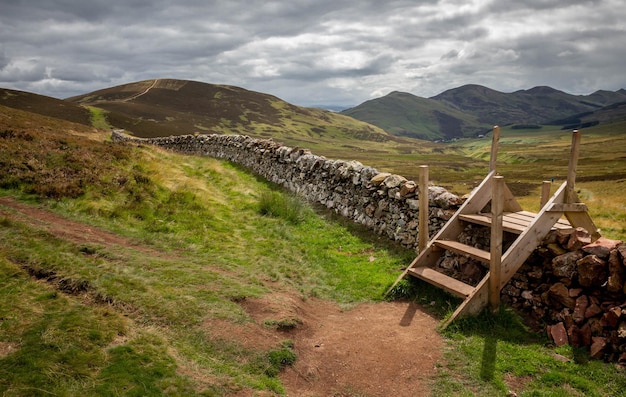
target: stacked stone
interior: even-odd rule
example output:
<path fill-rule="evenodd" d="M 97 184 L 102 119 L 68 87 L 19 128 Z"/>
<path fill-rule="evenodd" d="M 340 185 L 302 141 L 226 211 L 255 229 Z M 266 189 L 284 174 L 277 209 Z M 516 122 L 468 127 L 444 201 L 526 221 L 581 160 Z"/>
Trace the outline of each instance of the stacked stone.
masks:
<path fill-rule="evenodd" d="M 626 290 L 624 284 L 626 272 L 626 245 L 622 241 L 602 238 L 592 243 L 589 234 L 582 228 L 566 231 L 552 232 L 541 246 L 533 254 L 502 291 L 503 299 L 526 314 L 532 324 L 536 326 L 547 324 L 546 329 L 548 335 L 556 345 L 570 344 L 575 347 L 588 347 L 593 358 L 626 363 Z"/>
<path fill-rule="evenodd" d="M 420 198 L 416 183 L 401 176 L 382 172 L 356 161 L 331 160 L 313 154 L 307 149 L 286 147 L 269 139 L 258 139 L 240 135 L 187 135 L 153 138 L 135 138 L 116 130 L 112 134 L 113 141 L 131 141 L 136 143 L 156 145 L 180 153 L 208 156 L 228 160 L 246 167 L 256 174 L 297 194 L 312 203 L 318 203 L 407 247 L 417 248 L 418 236 L 418 211 Z M 429 235 L 436 233 L 454 213 L 461 203 L 459 197 L 438 186 L 429 186 L 428 192 L 429 210 Z"/>

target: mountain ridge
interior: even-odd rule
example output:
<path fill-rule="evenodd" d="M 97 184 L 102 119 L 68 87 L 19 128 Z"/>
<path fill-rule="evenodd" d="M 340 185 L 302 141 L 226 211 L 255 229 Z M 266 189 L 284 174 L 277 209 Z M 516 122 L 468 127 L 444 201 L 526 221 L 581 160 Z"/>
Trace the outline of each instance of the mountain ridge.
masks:
<path fill-rule="evenodd" d="M 507 93 L 476 84 L 468 84 L 447 90 L 433 97 L 425 98 L 401 91 L 393 91 L 383 97 L 372 99 L 340 112 L 296 106 L 271 95 L 234 86 L 213 84 L 189 80 L 165 79 L 153 79 L 113 86 L 63 100 L 4 88 L 0 103 L 90 126 L 94 108 L 102 109 L 110 125 L 144 137 L 202 133 L 230 133 L 250 135 L 254 137 L 278 139 L 297 145 L 308 142 L 332 142 L 338 139 L 346 144 L 353 139 L 377 142 L 406 138 L 446 141 L 485 134 L 495 125 L 513 125 L 538 127 L 543 124 L 561 125 L 565 128 L 582 128 L 626 117 L 626 106 L 616 106 L 626 101 L 626 89 L 616 91 L 598 90 L 588 95 L 572 95 L 545 85 Z"/>
<path fill-rule="evenodd" d="M 406 93 L 395 91 L 383 97 L 370 100 L 350 109 L 345 109 L 342 113 L 378 126 L 393 134 L 431 140 L 442 139 L 446 140 L 479 135 L 494 125 L 509 125 L 513 124 L 532 125 L 548 124 L 556 120 L 566 120 L 574 115 L 590 114 L 612 104 L 626 101 L 626 90 L 622 89 L 613 92 L 600 90 L 588 95 L 575 95 L 566 93 L 548 86 L 537 86 L 529 89 L 506 93 L 476 84 L 467 84 L 456 88 L 450 89 L 430 98 L 425 98 Z M 421 119 L 408 120 L 412 114 L 422 114 Z M 385 114 L 385 109 L 396 109 L 391 115 Z M 433 128 L 433 119 L 437 126 Z"/>

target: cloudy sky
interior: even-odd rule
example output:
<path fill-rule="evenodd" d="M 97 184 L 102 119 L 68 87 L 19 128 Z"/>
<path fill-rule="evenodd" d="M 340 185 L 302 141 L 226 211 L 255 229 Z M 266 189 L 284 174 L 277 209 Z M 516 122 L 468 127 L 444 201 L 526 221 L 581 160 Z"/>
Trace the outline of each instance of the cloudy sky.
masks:
<path fill-rule="evenodd" d="M 17 89 L 62 98 L 125 83 L 155 78 L 177 78 L 232 85 L 275 95 L 294 104 L 306 106 L 323 105 L 352 106 L 397 90 L 428 97 L 465 84 L 480 84 L 506 93 L 545 84 L 573 94 L 589 94 L 599 89 L 614 90 L 626 87 L 626 8 L 622 0 L 349 0 L 175 0 L 0 0 L 0 87 Z"/>

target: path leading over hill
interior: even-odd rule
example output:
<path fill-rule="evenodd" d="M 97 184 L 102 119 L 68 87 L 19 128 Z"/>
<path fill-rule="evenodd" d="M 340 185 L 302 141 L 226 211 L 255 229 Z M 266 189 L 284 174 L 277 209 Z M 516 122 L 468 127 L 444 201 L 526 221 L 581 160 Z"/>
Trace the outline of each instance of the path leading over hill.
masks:
<path fill-rule="evenodd" d="M 159 79 L 155 79 L 151 85 L 145 90 L 144 91 L 127 98 L 126 98 L 120 101 L 123 102 L 127 102 L 135 99 L 149 92 L 150 90 L 151 89 L 156 86 L 159 81 Z"/>

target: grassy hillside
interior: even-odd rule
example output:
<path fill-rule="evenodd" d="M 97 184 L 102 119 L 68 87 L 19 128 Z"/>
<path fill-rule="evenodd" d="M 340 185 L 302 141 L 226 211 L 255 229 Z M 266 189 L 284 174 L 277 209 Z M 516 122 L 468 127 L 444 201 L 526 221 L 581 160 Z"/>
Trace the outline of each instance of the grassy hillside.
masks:
<path fill-rule="evenodd" d="M 344 114 L 380 127 L 394 135 L 429 140 L 443 139 L 448 140 L 470 136 L 476 136 L 484 133 L 492 126 L 488 124 L 481 124 L 476 117 L 445 105 L 431 99 L 421 98 L 407 93 L 393 92 L 384 97 L 368 101 L 356 107 L 342 111 Z"/>
<path fill-rule="evenodd" d="M 107 111 L 109 123 L 141 137 L 148 137 L 200 133 L 229 133 L 276 139 L 294 146 L 310 140 L 331 144 L 347 141 L 360 141 L 381 142 L 393 139 L 386 132 L 377 127 L 328 111 L 298 107 L 287 103 L 273 96 L 231 86 L 217 85 L 181 80 L 159 79 L 127 84 L 67 99 L 73 103 L 100 108 Z"/>
<path fill-rule="evenodd" d="M 262 347 L 251 347 L 234 335 L 212 333 L 214 323 L 234 328 L 256 324 L 241 303 L 277 290 L 302 299 L 321 297 L 346 303 L 380 299 L 402 265 L 411 259 L 412 253 L 359 234 L 358 230 L 320 215 L 231 164 L 210 159 L 169 154 L 153 149 L 118 145 L 107 142 L 108 133 L 3 107 L 0 117 L 0 198 L 10 195 L 59 214 L 72 223 L 54 232 L 51 219 L 38 223 L 0 202 L 0 277 L 4 280 L 0 293 L 0 392 L 4 395 L 255 395 L 279 395 L 284 391 L 278 373 L 293 360 L 293 344 L 280 328 L 299 322 L 297 317 L 270 316 L 256 331 L 272 335 Z"/>
<path fill-rule="evenodd" d="M 85 125 L 91 125 L 91 113 L 88 109 L 65 102 L 54 98 L 26 92 L 8 89 L 0 88 L 0 105 L 23 110 L 46 116 L 57 118 L 68 121 Z"/>
<path fill-rule="evenodd" d="M 292 339 L 306 314 L 305 302 L 321 298 L 342 302 L 346 309 L 358 302 L 380 300 L 385 289 L 414 255 L 321 211 L 317 212 L 232 164 L 206 158 L 182 156 L 147 147 L 124 146 L 108 142 L 108 132 L 0 106 L 0 279 L 0 393 L 7 396 L 29 395 L 262 396 L 284 395 L 283 372 L 305 357 L 296 354 L 307 339 Z M 520 395 L 618 395 L 626 386 L 626 378 L 617 366 L 589 360 L 584 352 L 548 346 L 546 336 L 529 332 L 514 313 L 504 312 L 460 323 L 446 332 L 444 352 L 433 379 L 426 379 L 434 396 L 506 395 L 511 389 Z M 431 308 L 433 316 L 442 317 L 455 305 L 451 298 L 420 284 L 413 302 Z M 439 146 L 420 148 L 425 153 L 448 150 L 476 164 L 484 164 L 484 140 L 475 140 L 454 148 Z M 287 295 L 299 302 L 292 311 L 280 311 L 284 301 L 273 302 L 260 320 L 250 314 L 253 304 Z M 315 341 L 314 351 L 338 349 L 336 355 L 323 366 L 347 360 L 340 347 Z M 336 395 L 355 397 L 365 395 L 349 384 L 332 392 Z M 373 350 L 389 337 L 386 330 L 367 348 Z M 503 137 L 503 145 L 522 145 L 513 136 Z M 551 147 L 544 134 L 534 138 L 547 149 Z M 397 376 L 379 380 L 397 386 Z M 364 319 L 351 317 L 355 329 Z M 15 197 L 28 205 L 14 206 Z M 264 343 L 250 343 L 264 335 Z M 344 158 L 356 151 L 343 150 Z M 34 217 L 39 210 L 47 219 Z M 392 322 L 403 322 L 402 313 Z M 416 342 L 408 339 L 406 350 Z"/>

